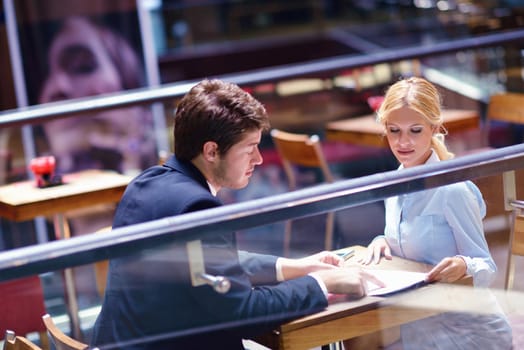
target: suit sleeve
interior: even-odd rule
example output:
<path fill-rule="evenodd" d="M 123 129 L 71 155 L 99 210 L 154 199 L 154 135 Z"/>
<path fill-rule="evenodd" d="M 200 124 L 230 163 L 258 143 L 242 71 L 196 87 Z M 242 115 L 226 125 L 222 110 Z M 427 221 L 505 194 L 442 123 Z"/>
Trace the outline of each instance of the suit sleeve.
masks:
<path fill-rule="evenodd" d="M 224 319 L 215 320 L 219 322 L 225 322 L 233 320 L 244 320 L 248 323 L 255 322 L 257 331 L 264 329 L 268 331 L 286 320 L 324 309 L 327 305 L 327 301 L 321 288 L 313 277 L 307 276 L 275 284 L 275 276 L 274 258 L 257 254 L 253 255 L 241 253 L 243 262 L 249 261 L 248 265 L 252 276 L 246 273 L 244 265 L 240 264 L 236 249 L 213 248 L 207 246 L 205 254 L 206 259 L 210 256 L 221 257 L 214 261 L 206 261 L 206 270 L 212 274 L 225 276 L 231 281 L 231 290 L 225 294 L 219 294 L 212 290 L 209 286 L 195 287 L 194 292 L 203 309 L 215 310 L 214 315 L 223 315 Z M 254 284 L 253 281 L 259 282 L 263 281 L 264 273 L 256 273 L 267 269 L 272 270 L 272 284 Z"/>
<path fill-rule="evenodd" d="M 240 264 L 254 285 L 269 284 L 274 284 L 278 283 L 276 275 L 276 262 L 278 258 L 277 256 L 260 254 L 244 251 L 240 251 L 238 252 Z"/>
<path fill-rule="evenodd" d="M 208 273 L 227 277 L 231 283 L 231 290 L 225 294 L 216 293 L 210 286 L 193 287 L 193 293 L 203 309 L 215 310 L 214 315 L 223 315 L 224 319 L 219 319 L 215 322 L 237 320 L 256 321 L 259 331 L 263 327 L 269 329 L 282 322 L 291 318 L 321 310 L 328 306 L 324 293 L 316 280 L 311 275 L 284 282 L 276 283 L 276 256 L 243 252 L 237 250 L 234 231 L 229 233 L 217 234 L 202 239 L 206 269 Z"/>

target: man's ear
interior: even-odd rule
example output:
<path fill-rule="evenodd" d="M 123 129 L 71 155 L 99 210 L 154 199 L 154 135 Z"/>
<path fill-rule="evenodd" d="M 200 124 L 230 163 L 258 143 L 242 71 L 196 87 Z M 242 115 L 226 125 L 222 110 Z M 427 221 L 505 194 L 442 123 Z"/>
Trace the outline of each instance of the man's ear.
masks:
<path fill-rule="evenodd" d="M 203 146 L 203 156 L 206 161 L 213 162 L 217 159 L 219 155 L 218 152 L 218 146 L 216 142 L 212 141 L 207 141 Z"/>

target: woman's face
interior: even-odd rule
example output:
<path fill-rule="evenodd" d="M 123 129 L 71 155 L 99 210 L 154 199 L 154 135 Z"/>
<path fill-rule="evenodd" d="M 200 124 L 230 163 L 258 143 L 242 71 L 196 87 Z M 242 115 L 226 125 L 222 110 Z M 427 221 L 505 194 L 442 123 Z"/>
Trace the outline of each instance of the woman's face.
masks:
<path fill-rule="evenodd" d="M 407 107 L 403 107 L 389 113 L 385 126 L 386 128 L 386 136 L 390 147 L 397 160 L 406 168 L 424 164 L 431 154 L 431 140 L 434 133 L 435 129 L 421 114 Z"/>
<path fill-rule="evenodd" d="M 49 52 L 49 75 L 44 84 L 40 98 L 40 103 L 90 96 L 122 90 L 122 83 L 118 72 L 100 38 L 100 34 L 92 24 L 83 18 L 74 18 L 65 22 L 64 26 L 54 39 Z"/>

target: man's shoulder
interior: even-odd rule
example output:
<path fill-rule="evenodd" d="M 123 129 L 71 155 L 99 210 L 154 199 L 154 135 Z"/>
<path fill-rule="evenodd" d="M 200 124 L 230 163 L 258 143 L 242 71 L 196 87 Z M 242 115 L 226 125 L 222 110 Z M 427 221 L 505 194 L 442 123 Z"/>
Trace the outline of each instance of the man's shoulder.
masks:
<path fill-rule="evenodd" d="M 135 186 L 152 186 L 163 187 L 167 186 L 171 187 L 176 186 L 186 186 L 199 188 L 205 191 L 205 189 L 192 174 L 181 171 L 175 170 L 171 168 L 163 166 L 154 166 L 144 171 L 131 182 Z"/>
<path fill-rule="evenodd" d="M 195 202 L 203 201 L 215 203 L 216 199 L 213 197 L 206 184 L 199 181 L 189 174 L 175 170 L 168 167 L 156 166 L 145 171 L 136 178 L 129 184 L 122 201 L 131 201 L 141 205 L 166 206 L 181 207 L 175 212 L 183 212 L 186 206 L 190 206 Z M 220 204 L 218 202 L 212 206 Z"/>
<path fill-rule="evenodd" d="M 146 170 L 134 179 L 128 186 L 120 202 L 115 216 L 114 225 L 124 225 L 163 218 L 164 217 L 177 215 L 188 212 L 218 206 L 220 205 L 220 201 L 212 195 L 208 189 L 202 184 L 187 174 L 176 171 L 167 167 L 157 166 Z"/>

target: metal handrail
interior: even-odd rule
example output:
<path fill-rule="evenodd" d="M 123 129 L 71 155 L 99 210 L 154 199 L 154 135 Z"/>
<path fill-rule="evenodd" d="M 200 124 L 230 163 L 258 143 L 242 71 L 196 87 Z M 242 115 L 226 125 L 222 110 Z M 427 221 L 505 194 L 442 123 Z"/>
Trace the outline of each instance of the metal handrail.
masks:
<path fill-rule="evenodd" d="M 520 144 L 462 157 L 450 160 L 397 171 L 390 171 L 313 187 L 273 196 L 157 220 L 115 229 L 111 232 L 103 235 L 86 235 L 7 251 L 0 254 L 0 281 L 56 270 L 129 254 L 161 246 L 167 242 L 184 241 L 200 238 L 204 235 L 210 235 L 239 230 L 293 218 L 309 216 L 378 201 L 393 196 L 514 170 L 524 168 L 524 144 Z"/>
<path fill-rule="evenodd" d="M 511 200 L 509 204 L 510 204 L 510 206 L 516 209 L 524 210 L 524 200 Z"/>
<path fill-rule="evenodd" d="M 334 72 L 359 67 L 437 55 L 464 50 L 473 49 L 515 42 L 524 40 L 524 29 L 499 33 L 489 34 L 471 38 L 458 39 L 426 46 L 421 46 L 393 49 L 359 55 L 352 54 L 317 60 L 299 64 L 286 65 L 240 73 L 219 76 L 218 78 L 230 81 L 239 85 L 253 84 L 271 81 L 275 81 L 323 73 Z M 117 93 L 38 105 L 12 110 L 8 110 L 0 113 L 0 128 L 43 122 L 51 119 L 103 110 L 136 105 L 140 105 L 169 100 L 184 95 L 197 81 L 184 81 L 155 87 L 135 89 Z"/>

